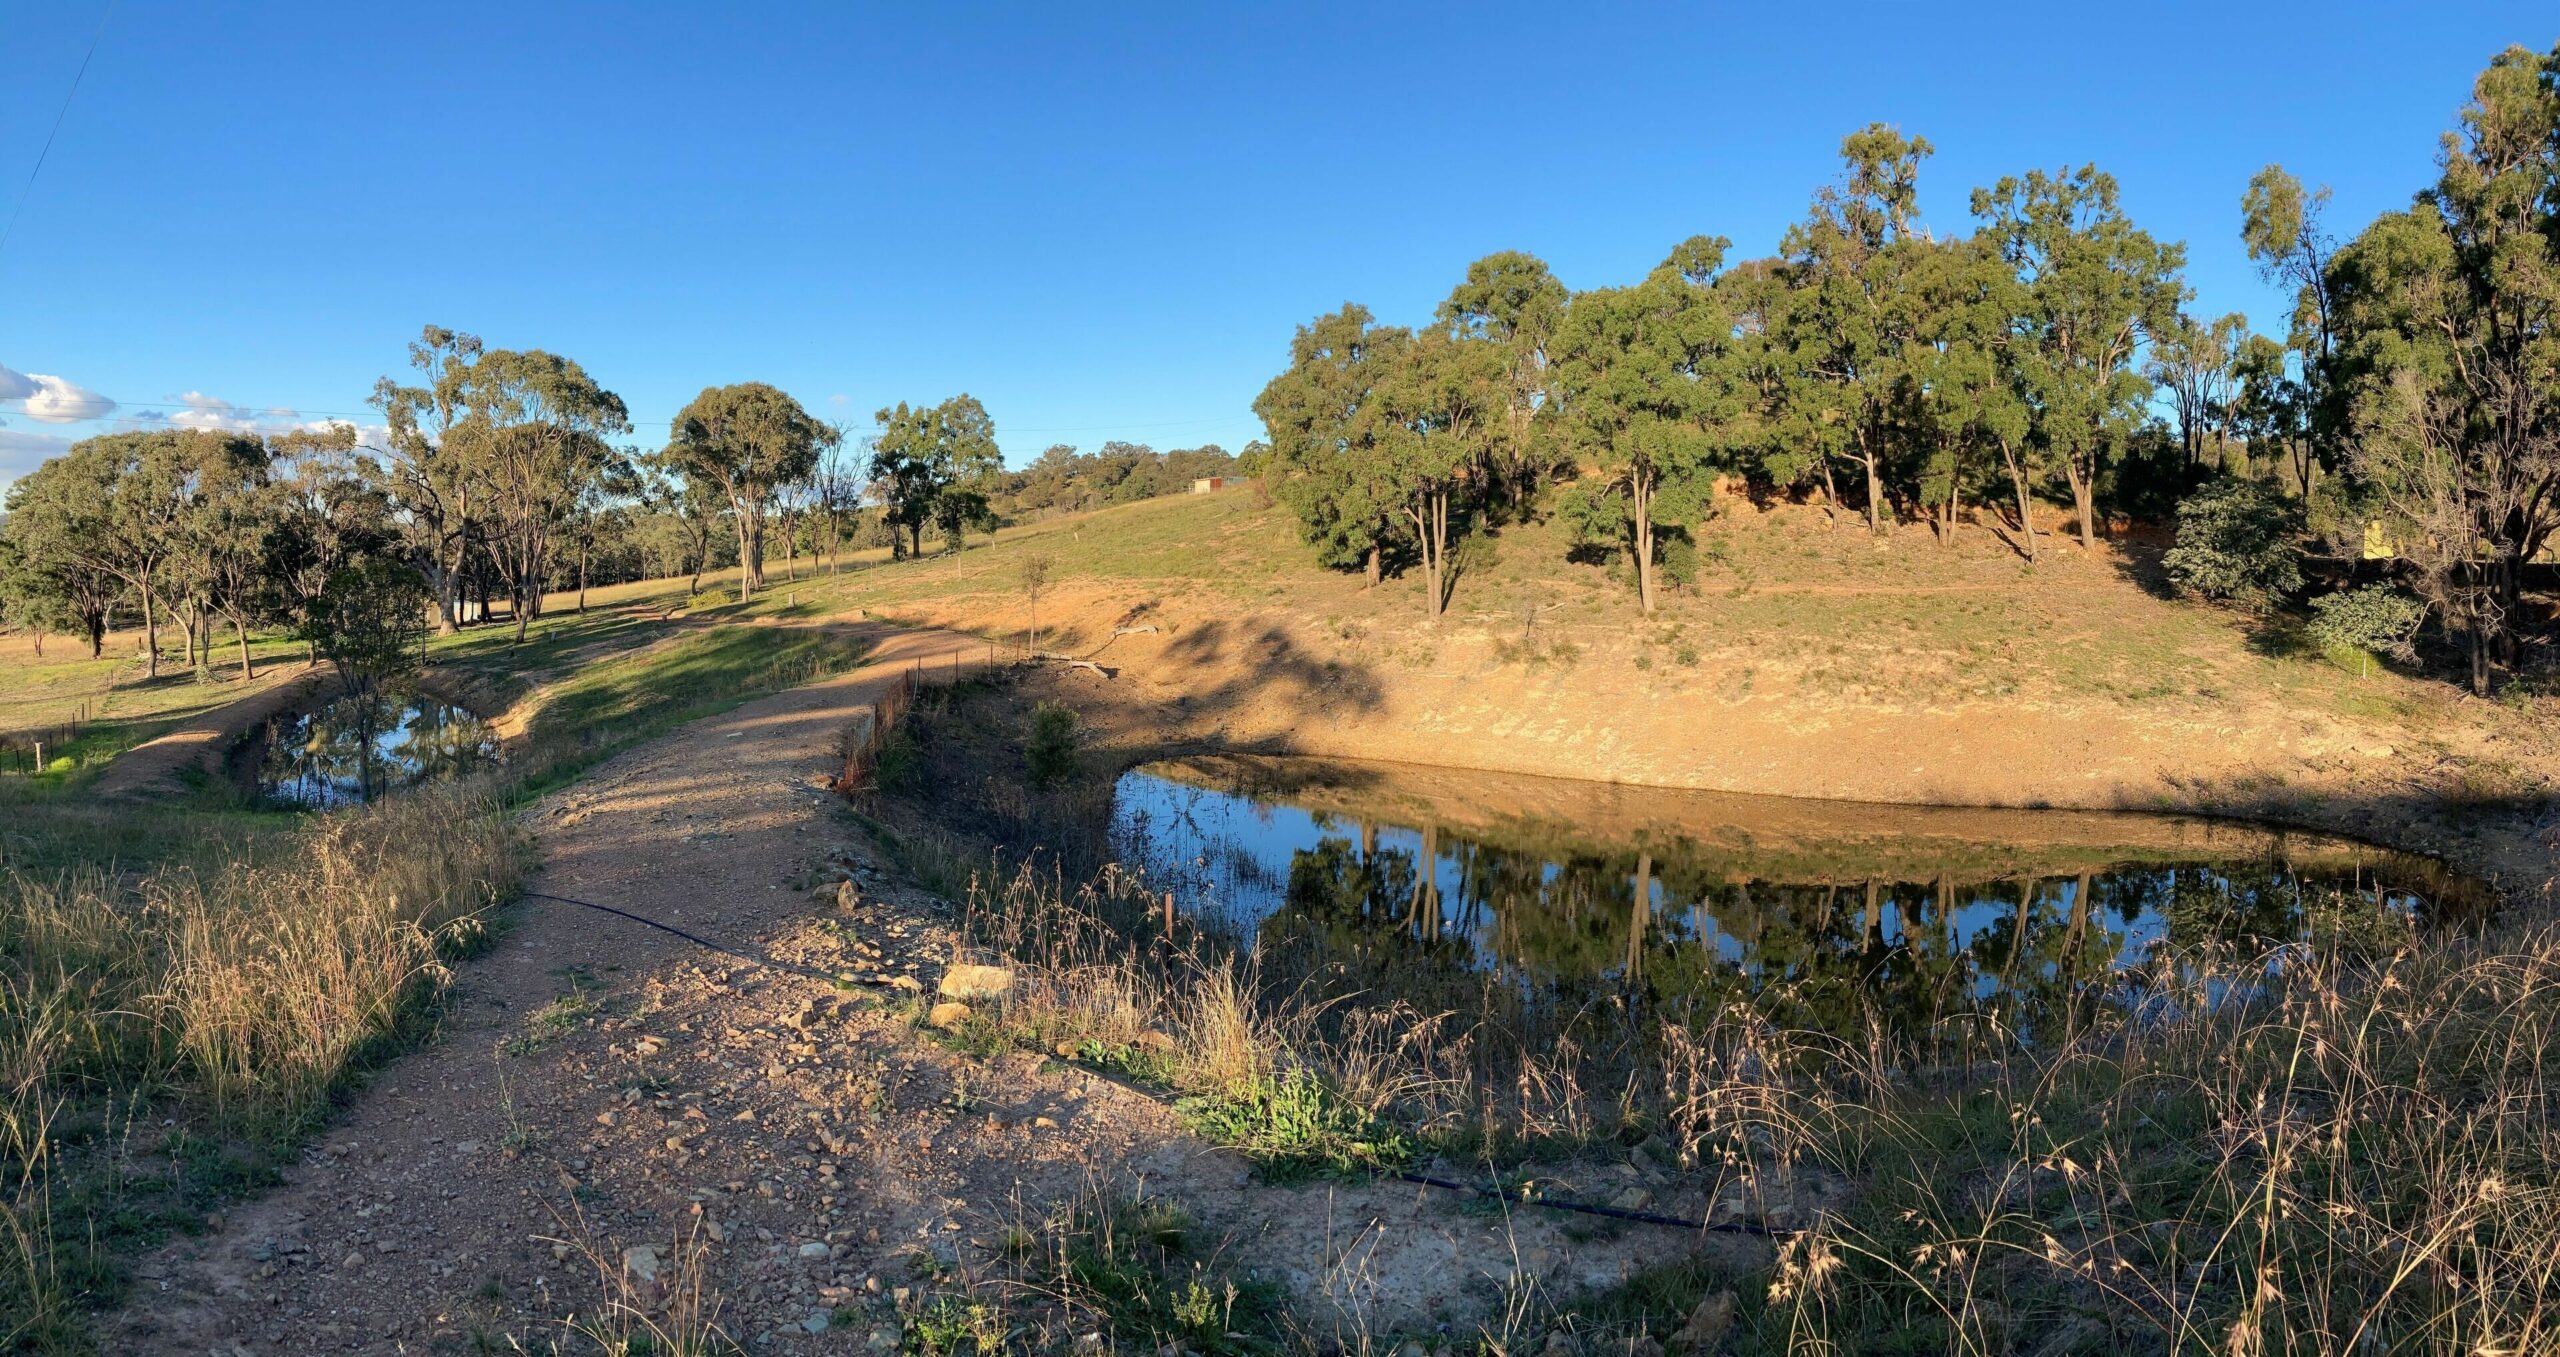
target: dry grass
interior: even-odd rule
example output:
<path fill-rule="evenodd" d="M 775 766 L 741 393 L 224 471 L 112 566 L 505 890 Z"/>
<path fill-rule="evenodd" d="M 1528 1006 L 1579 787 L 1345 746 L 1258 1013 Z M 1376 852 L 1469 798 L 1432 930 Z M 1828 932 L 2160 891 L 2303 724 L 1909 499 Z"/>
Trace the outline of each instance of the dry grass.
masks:
<path fill-rule="evenodd" d="M 93 869 L 0 882 L 0 1176 L 0 1341 L 13 1350 L 80 1350 L 77 1311 L 113 1296 L 118 1249 L 191 1224 L 195 1209 L 261 1177 L 258 1165 L 315 1123 L 351 1071 L 400 1043 L 448 978 L 448 962 L 480 936 L 482 911 L 501 899 L 521 867 L 521 847 L 490 784 L 438 785 L 318 822 L 289 849 L 220 865 L 179 865 L 125 877 Z M 169 1182 L 135 1166 L 173 1161 L 194 1169 Z M 150 1214 L 133 1205 L 144 1198 L 169 1204 Z"/>
<path fill-rule="evenodd" d="M 1555 1297 L 1532 1333 L 1565 1328 L 1591 1352 L 1670 1335 L 1702 1296 L 1738 1292 L 1734 1352 L 2497 1354 L 2560 1352 L 2560 927 L 2412 943 L 2387 952 L 2299 945 L 2268 955 L 2170 955 L 2118 980 L 2068 1038 L 1952 1065 L 1924 1059 L 1947 1043 L 1853 1042 L 1778 1029 L 1747 1008 L 1663 1026 L 1641 1070 L 1556 1048 L 1519 1061 L 1507 1088 L 1471 1077 L 1482 1034 L 1457 1018 L 1321 995 L 1175 916 L 1141 880 L 1113 868 L 1080 887 L 1022 871 L 973 892 L 968 937 L 1018 967 L 1016 997 L 1002 1014 L 978 1014 L 962 1040 L 1067 1052 L 1179 1095 L 1197 1130 L 1253 1155 L 1270 1172 L 1366 1174 L 1434 1152 L 1497 1171 L 1529 1154 L 1632 1152 L 1640 1137 L 1720 1211 L 1782 1231 L 1763 1267 L 1739 1275 L 1678 1263 L 1605 1297 Z M 1517 1341 L 1517 1315 L 1485 1343 Z"/>

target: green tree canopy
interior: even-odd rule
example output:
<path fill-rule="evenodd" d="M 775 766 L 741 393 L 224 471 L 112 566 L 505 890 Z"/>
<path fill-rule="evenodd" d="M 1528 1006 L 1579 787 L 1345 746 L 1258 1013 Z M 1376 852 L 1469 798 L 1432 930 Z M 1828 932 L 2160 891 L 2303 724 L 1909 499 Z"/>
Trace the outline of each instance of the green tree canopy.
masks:
<path fill-rule="evenodd" d="M 991 527 L 994 521 L 989 496 L 1003 469 L 992 419 L 977 398 L 963 393 L 931 406 L 900 404 L 874 413 L 880 429 L 874 440 L 870 465 L 871 493 L 882 505 L 888 522 L 906 534 L 909 553 L 921 556 L 923 531 L 928 524 L 939 527 L 955 548 L 969 529 Z"/>
<path fill-rule="evenodd" d="M 766 383 L 751 382 L 706 388 L 674 418 L 660 465 L 675 469 L 690 484 L 719 487 L 735 529 L 741 566 L 740 600 L 747 600 L 762 583 L 767 520 L 778 486 L 808 477 L 817 466 L 820 449 L 837 441 L 837 431 L 812 417 L 793 397 Z"/>
<path fill-rule="evenodd" d="M 2146 418 L 2151 385 L 2134 364 L 2146 337 L 2168 330 L 2184 297 L 2182 245 L 2164 244 L 2134 226 L 2121 209 L 2115 178 L 2086 165 L 2056 174 L 2034 170 L 1973 193 L 1972 209 L 2019 278 L 2022 299 L 2005 342 L 2033 418 L 2034 440 L 2070 486 L 2084 549 L 2095 548 L 2094 502 L 2099 472 Z"/>
<path fill-rule="evenodd" d="M 2471 687 L 2485 694 L 2496 662 L 2515 663 L 2523 568 L 2560 529 L 2560 53 L 2543 57 L 2518 46 L 2500 54 L 2478 80 L 2457 129 L 2444 138 L 2439 179 L 2407 210 L 2383 215 L 2338 254 L 2325 277 L 2338 325 L 2335 381 L 2350 412 L 2353 468 L 2379 500 L 2394 547 L 2416 567 L 2420 590 L 2449 630 L 2468 638 Z"/>
<path fill-rule="evenodd" d="M 1266 386 L 1253 405 L 1268 430 L 1271 455 L 1266 475 L 1276 482 L 1276 493 L 1299 517 L 1305 535 L 1323 564 L 1339 569 L 1362 568 L 1372 586 L 1382 579 L 1388 553 L 1406 547 L 1395 499 L 1380 477 L 1380 440 L 1386 418 L 1378 395 L 1412 336 L 1404 329 L 1376 326 L 1367 308 L 1347 302 L 1341 309 L 1299 327 L 1292 341 L 1290 366 Z"/>
<path fill-rule="evenodd" d="M 1560 409 L 1565 435 L 1581 469 L 1572 510 L 1584 524 L 1614 525 L 1633 562 L 1640 606 L 1651 613 L 1659 599 L 1657 536 L 1659 527 L 1694 524 L 1709 511 L 1713 474 L 1732 465 L 1734 449 L 1751 444 L 1750 385 L 1733 310 L 1714 285 L 1730 242 L 1702 235 L 1684 242 L 1639 285 L 1576 294 L 1560 332 L 1557 348 Z"/>

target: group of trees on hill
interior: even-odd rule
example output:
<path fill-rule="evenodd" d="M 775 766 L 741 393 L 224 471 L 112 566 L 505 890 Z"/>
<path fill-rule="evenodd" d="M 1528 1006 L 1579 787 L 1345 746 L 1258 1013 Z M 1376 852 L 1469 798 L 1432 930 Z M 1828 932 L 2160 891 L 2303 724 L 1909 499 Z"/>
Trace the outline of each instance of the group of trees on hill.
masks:
<path fill-rule="evenodd" d="M 1089 455 L 1068 444 L 1053 444 L 1022 469 L 1002 476 L 992 498 L 999 508 L 1014 516 L 1083 511 L 1187 492 L 1197 479 L 1237 475 L 1240 459 L 1216 444 L 1160 452 L 1145 444 L 1111 440 Z"/>
<path fill-rule="evenodd" d="M 973 397 L 882 410 L 866 450 L 777 388 L 757 381 L 706 388 L 670 421 L 665 444 L 651 452 L 618 440 L 634 431 L 626 404 L 572 360 L 539 350 L 498 350 L 467 333 L 430 325 L 410 347 L 408 379 L 382 378 L 371 397 L 385 433 L 366 445 L 349 422 L 263 435 L 160 427 L 87 438 L 10 486 L 0 530 L 0 621 L 34 632 L 77 635 L 98 655 L 112 626 L 138 622 L 147 674 L 161 673 L 164 634 L 179 633 L 184 667 L 210 668 L 216 627 L 228 628 L 244 675 L 253 673 L 250 631 L 279 626 L 321 647 L 368 624 L 350 612 L 360 601 L 412 598 L 445 632 L 505 615 L 520 638 L 554 592 L 625 579 L 738 568 L 741 600 L 766 587 L 772 555 L 796 576 L 801 554 L 835 563 L 846 545 L 890 546 L 898 556 L 922 553 L 928 527 L 954 542 L 997 521 L 992 501 L 1008 488 L 989 415 Z"/>
<path fill-rule="evenodd" d="M 2439 627 L 2468 648 L 2472 685 L 2486 691 L 2492 663 L 2515 661 L 2522 575 L 2560 523 L 2560 57 L 2512 49 L 2494 60 L 2444 144 L 2438 183 L 2342 244 L 2320 219 L 2325 197 L 2272 165 L 2246 186 L 2241 235 L 2252 257 L 2298 301 L 2282 339 L 2251 333 L 2243 317 L 2192 315 L 2182 245 L 2146 233 L 2124 212 L 2115 179 L 2092 166 L 2011 176 L 1970 194 L 1971 234 L 1932 230 L 1918 219 L 1918 182 L 1931 144 L 1878 124 L 1845 138 L 1842 169 L 1768 257 L 1734 261 L 1726 238 L 1693 236 L 1635 284 L 1572 292 L 1532 255 L 1506 251 L 1475 262 L 1426 327 L 1389 327 L 1355 303 L 1299 327 L 1285 369 L 1254 403 L 1269 432 L 1268 477 L 1324 563 L 1367 575 L 1414 570 L 1432 619 L 1449 604 L 1452 554 L 1471 533 L 1527 516 L 1555 516 L 1583 550 L 1627 560 L 1641 607 L 1653 610 L 1690 531 L 1714 513 L 1718 489 L 1811 500 L 1878 533 L 1922 521 L 1943 541 L 1967 520 L 1984 523 L 2033 561 L 2039 503 L 2063 504 L 2082 549 L 2095 548 L 2103 505 L 2153 518 L 2218 477 L 2258 481 L 2290 501 L 2295 536 L 2316 521 L 2343 544 L 2378 524 Z"/>

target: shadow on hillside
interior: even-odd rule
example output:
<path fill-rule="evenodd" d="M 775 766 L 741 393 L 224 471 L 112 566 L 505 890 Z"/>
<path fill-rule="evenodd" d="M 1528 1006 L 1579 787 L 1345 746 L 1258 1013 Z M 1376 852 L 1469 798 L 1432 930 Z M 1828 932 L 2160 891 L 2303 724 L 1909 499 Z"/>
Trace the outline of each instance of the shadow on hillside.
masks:
<path fill-rule="evenodd" d="M 1193 626 L 1171 638 L 1162 652 L 1167 678 L 1183 682 L 1188 701 L 1219 709 L 1264 699 L 1296 703 L 1312 713 L 1329 716 L 1372 713 L 1383 705 L 1384 688 L 1370 668 L 1312 654 L 1276 624 L 1215 621 Z"/>
<path fill-rule="evenodd" d="M 2178 601 L 2181 597 L 2166 568 L 2165 559 L 2170 540 L 2154 532 L 2120 531 L 2102 538 L 2106 558 L 2120 576 L 2152 596 L 2165 601 Z M 2077 539 L 2071 539 L 2075 551 Z"/>

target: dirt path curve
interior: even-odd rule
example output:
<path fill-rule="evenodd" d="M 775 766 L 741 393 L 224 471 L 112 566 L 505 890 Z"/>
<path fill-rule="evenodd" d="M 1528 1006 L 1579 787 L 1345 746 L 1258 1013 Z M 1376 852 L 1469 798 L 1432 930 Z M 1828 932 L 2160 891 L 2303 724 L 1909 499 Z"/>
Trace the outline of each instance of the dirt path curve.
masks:
<path fill-rule="evenodd" d="M 91 794 L 103 798 L 154 796 L 177 791 L 176 777 L 190 767 L 205 767 L 233 742 L 258 723 L 312 701 L 337 683 L 333 672 L 279 661 L 269 671 L 300 669 L 290 677 L 261 679 L 269 685 L 190 719 L 176 727 L 117 756 L 92 785 Z"/>

